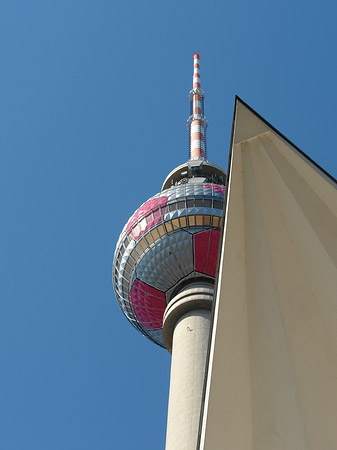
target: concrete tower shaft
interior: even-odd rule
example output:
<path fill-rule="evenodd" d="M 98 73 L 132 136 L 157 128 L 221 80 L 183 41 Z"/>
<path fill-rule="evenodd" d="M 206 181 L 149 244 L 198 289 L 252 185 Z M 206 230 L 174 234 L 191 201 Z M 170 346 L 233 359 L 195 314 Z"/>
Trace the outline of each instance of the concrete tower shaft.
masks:
<path fill-rule="evenodd" d="M 165 310 L 163 324 L 163 341 L 165 346 L 172 354 L 166 442 L 166 450 L 196 450 L 206 363 L 207 348 L 209 336 L 211 317 L 211 309 L 214 292 L 214 280 L 207 279 L 201 277 L 197 279 L 190 279 L 185 281 L 183 285 L 170 300 Z M 191 107 L 192 113 L 188 120 L 188 124 L 190 136 L 190 161 L 171 172 L 164 183 L 163 189 L 174 183 L 204 183 L 208 180 L 224 183 L 224 174 L 221 169 L 206 161 L 205 133 L 207 125 L 207 121 L 204 115 L 204 93 L 201 89 L 200 78 L 200 55 L 196 52 L 193 57 L 194 64 L 193 83 L 193 88 L 190 94 Z M 213 249 L 213 256 L 217 257 L 217 249 Z"/>
<path fill-rule="evenodd" d="M 166 450 L 196 450 L 206 361 L 208 337 L 210 329 L 211 309 L 213 298 L 213 286 L 207 283 L 199 282 L 193 282 L 182 289 L 171 301 L 164 314 L 163 335 L 164 342 L 168 350 L 172 352 L 169 401 L 168 412 L 166 442 Z"/>

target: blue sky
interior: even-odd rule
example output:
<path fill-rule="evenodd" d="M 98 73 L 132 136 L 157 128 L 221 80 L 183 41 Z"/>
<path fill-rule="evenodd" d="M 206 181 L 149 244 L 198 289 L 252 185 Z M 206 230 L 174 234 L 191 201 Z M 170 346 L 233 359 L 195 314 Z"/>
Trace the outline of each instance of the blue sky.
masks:
<path fill-rule="evenodd" d="M 188 138 L 185 124 L 189 112 L 188 93 L 192 85 L 192 53 L 198 49 L 202 54 L 201 67 L 202 86 L 206 92 L 205 111 L 208 118 L 208 160 L 226 168 L 235 93 L 242 98 L 331 174 L 337 178 L 336 113 L 336 76 L 337 8 L 335 2 L 249 0 L 199 1 L 126 0 L 122 1 L 2 0 L 0 7 L 0 172 L 2 217 L 1 221 L 0 294 L 0 450 L 47 450 L 164 449 L 170 361 L 168 353 L 144 338 L 132 328 L 119 310 L 111 285 L 111 270 L 114 248 L 123 225 L 138 206 L 158 191 L 168 172 L 188 158 Z"/>

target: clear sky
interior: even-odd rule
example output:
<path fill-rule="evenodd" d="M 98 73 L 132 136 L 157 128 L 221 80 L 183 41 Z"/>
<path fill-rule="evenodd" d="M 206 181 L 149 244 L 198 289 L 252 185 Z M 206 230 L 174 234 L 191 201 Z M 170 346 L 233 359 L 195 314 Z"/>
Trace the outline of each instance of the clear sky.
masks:
<path fill-rule="evenodd" d="M 170 361 L 168 353 L 150 342 L 133 329 L 119 310 L 111 285 L 111 270 L 114 248 L 123 225 L 138 206 L 158 191 L 168 172 L 188 158 L 188 136 L 185 124 L 189 112 L 188 93 L 192 86 L 192 53 L 198 49 L 202 54 L 201 67 L 202 86 L 206 92 L 205 111 L 208 118 L 208 160 L 226 168 L 235 93 L 242 98 L 331 174 L 337 177 L 336 106 L 337 2 L 246 0 L 184 1 L 140 0 L 2 0 L 0 6 L 0 160 L 1 237 L 0 274 L 0 450 L 164 450 Z"/>

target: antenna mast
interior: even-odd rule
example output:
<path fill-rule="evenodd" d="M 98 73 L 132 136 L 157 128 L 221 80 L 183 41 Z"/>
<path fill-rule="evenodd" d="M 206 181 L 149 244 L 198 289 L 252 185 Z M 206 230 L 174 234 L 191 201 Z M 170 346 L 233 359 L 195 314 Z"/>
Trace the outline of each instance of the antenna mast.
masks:
<path fill-rule="evenodd" d="M 190 160 L 202 160 L 206 161 L 206 131 L 208 123 L 206 118 L 204 115 L 204 99 L 205 95 L 203 90 L 201 89 L 200 76 L 200 53 L 194 53 L 193 56 L 194 69 L 193 78 L 193 89 L 189 92 L 190 104 L 190 116 L 187 121 L 187 125 L 189 129 L 190 147 Z"/>

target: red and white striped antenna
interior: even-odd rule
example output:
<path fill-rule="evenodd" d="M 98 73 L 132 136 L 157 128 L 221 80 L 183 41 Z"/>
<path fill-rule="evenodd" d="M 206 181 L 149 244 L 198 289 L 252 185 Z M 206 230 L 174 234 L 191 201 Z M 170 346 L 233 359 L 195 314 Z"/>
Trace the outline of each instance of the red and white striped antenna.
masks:
<path fill-rule="evenodd" d="M 196 51 L 193 55 L 194 72 L 193 73 L 193 88 L 190 92 L 189 95 L 191 103 L 191 114 L 187 121 L 187 125 L 189 129 L 190 145 L 190 160 L 206 160 L 206 131 L 208 123 L 206 118 L 204 115 L 204 99 L 205 95 L 203 90 L 201 89 L 200 76 L 200 53 Z"/>

